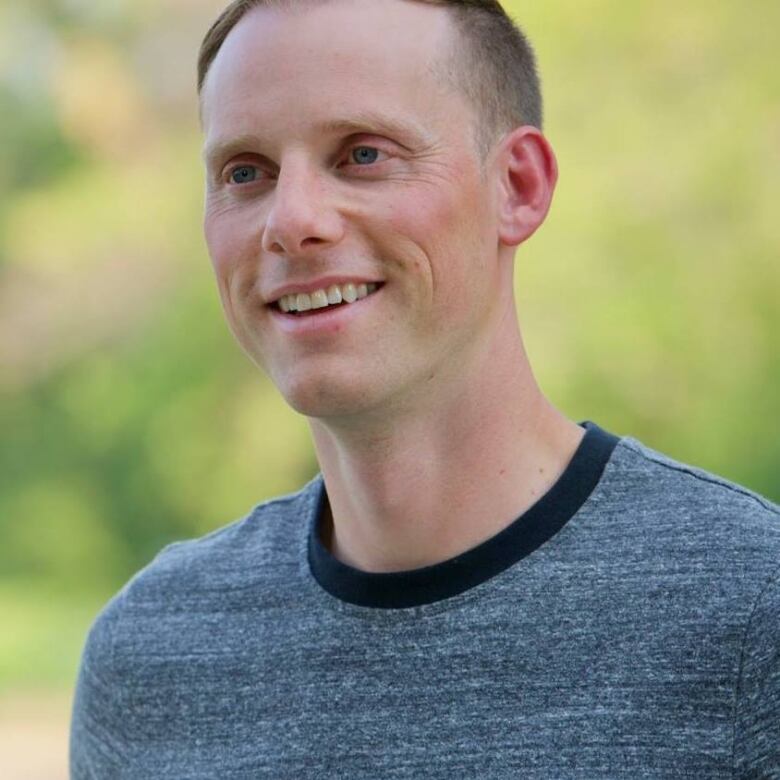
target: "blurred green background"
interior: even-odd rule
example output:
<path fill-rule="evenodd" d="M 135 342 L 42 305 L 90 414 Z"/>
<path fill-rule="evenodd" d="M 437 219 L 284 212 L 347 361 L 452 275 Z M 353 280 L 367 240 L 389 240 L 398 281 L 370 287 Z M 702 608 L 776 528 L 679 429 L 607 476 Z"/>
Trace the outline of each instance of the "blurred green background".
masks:
<path fill-rule="evenodd" d="M 222 1 L 185 0 L 0 1 L 0 443 L 0 696 L 33 689 L 70 693 L 87 628 L 102 604 L 167 542 L 203 534 L 244 514 L 258 501 L 300 485 L 317 471 L 305 421 L 290 411 L 234 343 L 222 315 L 201 231 L 203 186 L 194 81 L 197 46 Z M 506 3 L 536 45 L 545 86 L 547 134 L 558 154 L 561 181 L 548 223 L 517 254 L 516 282 L 524 336 L 538 379 L 552 401 L 574 420 L 588 419 L 780 500 L 778 414 L 780 294 L 780 72 L 777 44 L 780 2 L 702 1 L 548 0 Z"/>

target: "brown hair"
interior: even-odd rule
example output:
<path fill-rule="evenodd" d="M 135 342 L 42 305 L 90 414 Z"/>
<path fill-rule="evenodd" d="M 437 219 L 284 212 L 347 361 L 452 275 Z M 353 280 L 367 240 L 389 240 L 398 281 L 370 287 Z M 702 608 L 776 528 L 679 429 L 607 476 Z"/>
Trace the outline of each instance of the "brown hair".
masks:
<path fill-rule="evenodd" d="M 459 35 L 449 59 L 440 69 L 440 76 L 462 91 L 474 107 L 477 115 L 476 145 L 483 162 L 494 143 L 502 134 L 519 125 L 531 125 L 542 129 L 542 98 L 535 56 L 529 41 L 502 8 L 498 0 L 411 0 L 449 8 Z M 230 31 L 248 11 L 257 6 L 277 6 L 292 5 L 303 0 L 233 0 L 222 12 L 205 35 L 198 57 L 197 89 L 200 95 L 210 67 Z"/>

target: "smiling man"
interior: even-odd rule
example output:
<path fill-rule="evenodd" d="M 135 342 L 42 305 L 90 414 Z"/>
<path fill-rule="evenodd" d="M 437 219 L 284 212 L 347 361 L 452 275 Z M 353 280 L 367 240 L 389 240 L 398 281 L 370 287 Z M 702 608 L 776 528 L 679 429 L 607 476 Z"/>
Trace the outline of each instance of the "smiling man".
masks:
<path fill-rule="evenodd" d="M 512 284 L 514 251 L 544 222 L 557 181 L 556 157 L 541 131 L 541 101 L 532 48 L 494 1 L 416 0 L 244 1 L 231 3 L 206 36 L 198 63 L 207 187 L 204 230 L 228 324 L 248 356 L 268 374 L 291 406 L 309 419 L 322 474 L 298 493 L 259 505 L 245 518 L 203 538 L 169 545 L 103 609 L 86 642 L 73 711 L 71 770 L 73 778 L 572 777 L 780 777 L 779 509 L 761 496 L 594 425 L 570 421 L 545 398 L 534 378 L 518 327 Z"/>

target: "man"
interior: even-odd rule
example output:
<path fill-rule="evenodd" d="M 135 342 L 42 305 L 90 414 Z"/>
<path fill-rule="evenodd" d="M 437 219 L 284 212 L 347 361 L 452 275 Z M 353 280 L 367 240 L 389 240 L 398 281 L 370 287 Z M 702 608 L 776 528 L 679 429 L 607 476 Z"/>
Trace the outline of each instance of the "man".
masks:
<path fill-rule="evenodd" d="M 89 632 L 72 715 L 71 768 L 73 778 L 455 778 L 780 778 L 780 525 L 777 506 L 744 488 L 668 458 L 629 437 L 617 438 L 593 423 L 575 424 L 549 403 L 534 380 L 517 324 L 512 282 L 513 253 L 545 220 L 557 178 L 555 155 L 541 131 L 541 102 L 532 50 L 495 3 L 413 0 L 234 1 L 207 34 L 200 54 L 200 84 L 207 184 L 205 232 L 226 316 L 239 343 L 295 409 L 308 417 L 322 474 L 296 494 L 260 505 L 245 518 L 201 539 L 169 545 L 107 605 Z"/>

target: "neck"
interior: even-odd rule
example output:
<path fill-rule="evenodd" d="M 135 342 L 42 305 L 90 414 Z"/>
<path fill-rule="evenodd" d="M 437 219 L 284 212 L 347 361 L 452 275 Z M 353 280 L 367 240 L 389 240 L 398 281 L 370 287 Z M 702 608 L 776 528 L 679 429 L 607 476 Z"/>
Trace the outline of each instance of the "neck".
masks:
<path fill-rule="evenodd" d="M 340 426 L 316 419 L 310 421 L 328 498 L 325 516 L 321 519 L 322 541 L 337 559 L 366 572 L 390 572 L 420 568 L 452 558 L 500 532 L 536 502 L 559 479 L 585 432 L 557 411 L 542 394 L 532 374 L 517 327 L 505 345 L 498 344 L 471 368 L 460 384 L 427 392 L 427 399 L 436 398 L 436 404 L 405 405 L 404 414 L 363 425 Z"/>

